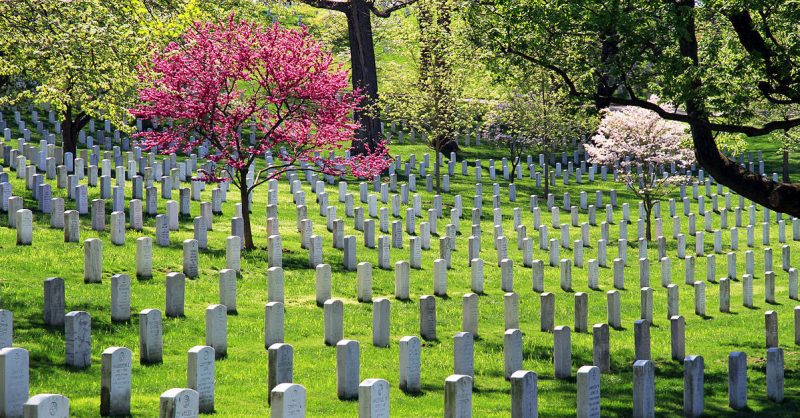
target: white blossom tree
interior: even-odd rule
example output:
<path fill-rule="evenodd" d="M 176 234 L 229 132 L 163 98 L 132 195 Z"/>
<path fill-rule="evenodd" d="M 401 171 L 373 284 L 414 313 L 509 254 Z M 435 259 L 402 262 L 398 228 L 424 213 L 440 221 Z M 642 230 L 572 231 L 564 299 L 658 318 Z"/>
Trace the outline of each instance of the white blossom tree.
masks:
<path fill-rule="evenodd" d="M 651 214 L 654 203 L 660 200 L 673 191 L 675 187 L 688 181 L 690 176 L 679 174 L 682 170 L 689 167 L 694 160 L 694 155 L 688 144 L 689 138 L 685 126 L 677 122 L 664 120 L 655 112 L 637 107 L 621 107 L 605 110 L 597 134 L 585 146 L 590 162 L 618 168 L 622 172 L 620 177 L 629 189 L 643 202 L 646 216 L 646 238 L 651 241 Z"/>

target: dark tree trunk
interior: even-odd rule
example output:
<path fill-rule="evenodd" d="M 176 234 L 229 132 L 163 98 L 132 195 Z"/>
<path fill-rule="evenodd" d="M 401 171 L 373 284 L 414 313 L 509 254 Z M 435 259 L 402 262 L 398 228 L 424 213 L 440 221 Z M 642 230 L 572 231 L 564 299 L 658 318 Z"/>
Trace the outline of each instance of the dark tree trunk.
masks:
<path fill-rule="evenodd" d="M 251 225 L 250 214 L 250 208 L 248 188 L 246 180 L 247 170 L 238 172 L 239 181 L 240 199 L 242 207 L 242 212 L 244 232 L 244 243 L 245 249 L 249 250 L 254 248 Z"/>
<path fill-rule="evenodd" d="M 692 83 L 693 94 L 689 95 L 685 103 L 686 110 L 691 119 L 690 124 L 696 160 L 716 181 L 752 201 L 767 208 L 800 218 L 800 185 L 777 182 L 745 169 L 720 153 L 709 125 L 709 113 L 706 108 L 702 93 L 702 81 L 698 76 Z M 697 66 L 699 62 L 698 47 L 694 17 L 695 0 L 677 0 L 675 3 L 679 18 L 679 26 L 682 30 L 678 40 L 681 55 Z"/>
<path fill-rule="evenodd" d="M 545 159 L 543 168 L 545 185 L 544 188 L 544 199 L 547 200 L 549 193 L 549 182 L 550 184 L 549 175 L 549 165 L 550 153 L 545 151 Z"/>
<path fill-rule="evenodd" d="M 437 150 L 437 154 L 434 161 L 434 173 L 436 190 L 436 194 L 442 195 L 441 194 L 441 187 L 440 164 L 440 159 Z"/>
<path fill-rule="evenodd" d="M 73 116 L 72 110 L 69 105 L 63 113 L 63 119 L 61 124 L 62 136 L 62 148 L 65 153 L 69 152 L 76 156 L 78 136 L 81 129 L 89 122 L 90 117 L 81 111 L 77 116 Z"/>
<path fill-rule="evenodd" d="M 360 107 L 354 114 L 354 119 L 360 126 L 356 133 L 356 138 L 353 142 L 353 146 L 356 153 L 361 154 L 367 153 L 367 149 L 374 150 L 383 138 L 378 110 L 375 106 L 378 96 L 377 72 L 374 49 L 373 36 L 371 28 L 371 12 L 368 4 L 363 0 L 351 0 L 350 9 L 346 12 L 351 56 L 352 85 L 354 89 L 361 89 L 363 97 Z"/>
<path fill-rule="evenodd" d="M 789 165 L 789 153 L 788 149 L 784 149 L 783 152 L 782 177 L 782 181 L 788 183 L 790 182 Z"/>
<path fill-rule="evenodd" d="M 612 28 L 608 28 L 602 35 L 601 44 L 601 48 L 600 65 L 596 71 L 597 80 L 597 84 L 596 88 L 598 96 L 595 101 L 595 108 L 598 110 L 609 107 L 612 104 L 610 99 L 614 93 L 611 78 L 608 72 L 609 61 L 618 53 L 618 37 L 616 33 Z"/>

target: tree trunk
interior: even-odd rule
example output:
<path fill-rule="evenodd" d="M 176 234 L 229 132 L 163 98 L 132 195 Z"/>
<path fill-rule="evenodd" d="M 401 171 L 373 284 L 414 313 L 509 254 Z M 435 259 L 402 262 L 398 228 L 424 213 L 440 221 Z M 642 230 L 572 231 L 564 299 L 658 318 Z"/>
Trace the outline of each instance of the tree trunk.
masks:
<path fill-rule="evenodd" d="M 434 175 L 436 183 L 436 193 L 440 195 L 441 194 L 441 190 L 440 169 L 440 161 L 438 147 L 437 147 L 435 159 L 434 164 Z"/>
<path fill-rule="evenodd" d="M 373 36 L 371 28 L 371 13 L 368 5 L 365 0 L 350 0 L 350 10 L 346 12 L 348 27 L 349 42 L 351 57 L 352 84 L 354 89 L 361 89 L 363 97 L 358 110 L 354 112 L 354 119 L 359 125 L 353 145 L 356 154 L 366 154 L 368 149 L 375 150 L 378 143 L 382 142 L 383 138 L 378 110 L 375 106 L 378 96 L 377 72 L 374 49 Z"/>
<path fill-rule="evenodd" d="M 690 94 L 685 102 L 685 109 L 691 119 L 689 123 L 697 162 L 720 184 L 726 186 L 740 195 L 764 207 L 796 217 L 800 217 L 800 185 L 773 181 L 769 178 L 747 170 L 720 153 L 709 125 L 709 113 L 705 106 L 705 102 L 702 91 L 702 81 L 698 76 L 692 81 Z M 678 39 L 680 54 L 696 67 L 699 63 L 699 57 L 694 16 L 695 0 L 676 0 L 677 15 L 680 19 L 678 23 L 681 34 Z"/>
<path fill-rule="evenodd" d="M 548 166 L 549 160 L 549 152 L 545 152 L 545 158 L 543 167 L 544 175 L 544 180 L 545 184 L 544 189 L 544 198 L 547 199 L 549 194 L 549 164 Z"/>
<path fill-rule="evenodd" d="M 613 95 L 612 81 L 608 69 L 609 63 L 618 52 L 619 37 L 614 28 L 609 27 L 602 32 L 601 47 L 600 66 L 595 70 L 597 79 L 596 90 L 598 97 L 595 101 L 595 107 L 598 111 L 611 105 L 610 97 Z"/>
<path fill-rule="evenodd" d="M 71 106 L 67 106 L 66 110 L 63 113 L 63 119 L 61 124 L 62 136 L 62 148 L 65 153 L 69 152 L 73 154 L 73 157 L 77 157 L 77 144 L 79 133 L 88 123 L 90 119 L 90 117 L 81 111 L 77 116 L 73 115 Z"/>
<path fill-rule="evenodd" d="M 510 183 L 514 183 L 516 176 L 516 170 L 518 163 L 517 159 L 512 160 L 517 162 L 512 162 L 511 167 L 510 179 Z"/>
<path fill-rule="evenodd" d="M 244 233 L 244 247 L 248 250 L 255 248 L 253 243 L 250 216 L 250 208 L 248 188 L 246 181 L 247 170 L 243 171 L 239 170 L 240 199 L 242 208 L 242 212 Z"/>
<path fill-rule="evenodd" d="M 789 164 L 789 150 L 784 148 L 783 153 L 783 166 L 782 181 L 786 183 L 790 183 Z"/>

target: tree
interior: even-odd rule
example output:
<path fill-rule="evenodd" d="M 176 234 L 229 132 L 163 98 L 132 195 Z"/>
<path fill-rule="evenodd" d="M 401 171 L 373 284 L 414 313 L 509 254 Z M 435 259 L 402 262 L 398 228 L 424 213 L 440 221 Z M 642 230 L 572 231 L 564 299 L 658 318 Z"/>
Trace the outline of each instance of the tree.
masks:
<path fill-rule="evenodd" d="M 561 79 L 573 97 L 594 103 L 637 106 L 656 112 L 663 118 L 689 124 L 696 160 L 718 182 L 745 197 L 772 210 L 800 217 L 800 185 L 775 181 L 747 170 L 721 153 L 715 139 L 717 133 L 738 133 L 753 137 L 800 126 L 800 117 L 779 118 L 782 109 L 800 103 L 800 37 L 796 37 L 800 11 L 793 0 L 761 2 L 674 0 L 655 2 L 644 0 L 591 0 L 578 2 L 567 0 L 484 0 L 470 2 L 467 8 L 473 40 L 501 54 L 498 65 L 545 69 Z M 661 97 L 665 106 L 647 101 L 650 93 Z M 760 121 L 759 114 L 776 115 L 769 120 Z"/>
<path fill-rule="evenodd" d="M 564 148 L 571 139 L 579 137 L 584 133 L 594 131 L 594 119 L 581 108 L 570 102 L 557 85 L 550 84 L 545 73 L 542 77 L 536 82 L 521 82 L 517 80 L 515 89 L 525 90 L 523 93 L 513 93 L 487 114 L 484 130 L 486 136 L 493 145 L 507 150 L 511 164 L 511 178 L 515 177 L 516 169 L 522 158 L 529 153 L 536 152 L 544 154 L 544 163 L 542 167 L 544 178 L 544 196 L 548 196 L 550 189 L 549 166 L 553 152 Z"/>
<path fill-rule="evenodd" d="M 370 148 L 374 149 L 383 139 L 380 121 L 375 104 L 378 99 L 377 69 L 375 59 L 374 44 L 371 20 L 372 15 L 383 18 L 389 17 L 392 13 L 416 2 L 418 0 L 391 0 L 379 5 L 377 1 L 371 0 L 299 0 L 305 3 L 315 7 L 344 13 L 347 18 L 347 25 L 350 51 L 352 75 L 352 84 L 354 89 L 360 89 L 363 93 L 359 108 L 354 114 L 354 119 L 359 125 L 354 144 L 354 150 L 358 153 L 366 153 Z"/>
<path fill-rule="evenodd" d="M 381 101 L 391 119 L 398 121 L 405 121 L 417 132 L 426 138 L 428 147 L 435 151 L 434 166 L 435 185 L 437 193 L 441 192 L 440 154 L 458 149 L 455 137 L 456 132 L 469 126 L 474 122 L 470 117 L 470 112 L 462 111 L 471 104 L 458 100 L 464 84 L 464 74 L 457 70 L 459 61 L 468 55 L 462 47 L 459 34 L 455 31 L 453 17 L 455 4 L 452 0 L 423 0 L 418 3 L 417 11 L 420 28 L 418 35 L 419 53 L 417 79 L 407 87 L 403 93 L 382 96 Z"/>
<path fill-rule="evenodd" d="M 693 162 L 692 152 L 687 145 L 689 138 L 682 124 L 660 118 L 657 113 L 637 107 L 626 106 L 605 111 L 596 135 L 585 146 L 590 162 L 618 168 L 622 171 L 621 179 L 626 185 L 643 203 L 645 212 L 646 230 L 646 237 L 649 242 L 652 238 L 651 229 L 651 214 L 654 203 L 671 193 L 677 185 L 686 183 L 689 177 L 672 172 L 673 167 L 680 169 L 688 168 Z"/>
<path fill-rule="evenodd" d="M 64 152 L 76 152 L 78 133 L 92 118 L 106 118 L 122 130 L 126 130 L 126 109 L 134 95 L 136 81 L 136 67 L 154 44 L 178 28 L 183 28 L 186 22 L 199 12 L 194 2 L 98 0 L 64 1 L 59 0 L 16 0 L 0 2 L 0 66 L 0 73 L 28 82 L 25 86 L 6 95 L 0 103 L 13 103 L 28 100 L 38 103 L 48 103 L 60 116 Z"/>
<path fill-rule="evenodd" d="M 309 163 L 308 170 L 340 176 L 348 169 L 356 176 L 367 177 L 383 171 L 389 164 L 383 147 L 353 158 L 320 156 L 349 144 L 357 127 L 349 118 L 360 100 L 359 92 L 347 92 L 347 75 L 306 31 L 285 29 L 276 24 L 268 27 L 237 20 L 232 13 L 227 20 L 219 23 L 196 23 L 183 36 L 181 40 L 154 54 L 150 67 L 143 69 L 142 80 L 145 84 L 138 94 L 142 104 L 131 110 L 137 117 L 166 119 L 173 122 L 163 130 L 137 134 L 147 149 L 155 147 L 162 153 L 185 152 L 206 143 L 213 151 L 207 158 L 216 165 L 213 171 L 201 173 L 200 180 L 208 182 L 230 181 L 240 191 L 246 249 L 254 248 L 251 231 L 249 197 L 255 188 L 302 163 Z M 238 132 L 248 126 L 255 126 L 256 141 L 246 141 Z M 276 161 L 263 167 L 253 165 L 269 151 Z"/>

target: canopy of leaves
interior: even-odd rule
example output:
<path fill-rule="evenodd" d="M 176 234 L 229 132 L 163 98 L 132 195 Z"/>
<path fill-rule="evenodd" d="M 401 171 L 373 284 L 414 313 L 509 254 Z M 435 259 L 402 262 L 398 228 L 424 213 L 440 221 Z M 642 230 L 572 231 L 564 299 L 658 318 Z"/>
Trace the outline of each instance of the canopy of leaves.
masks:
<path fill-rule="evenodd" d="M 49 0 L 16 0 L 0 2 L 0 72 L 17 81 L 13 90 L 2 98 L 0 102 L 13 103 L 28 100 L 38 103 L 47 103 L 60 113 L 69 108 L 72 113 L 107 118 L 123 129 L 127 106 L 133 98 L 137 81 L 136 66 L 147 57 L 153 46 L 178 33 L 191 21 L 204 15 L 194 0 L 178 1 L 81 0 L 77 1 Z"/>
<path fill-rule="evenodd" d="M 497 70 L 508 67 L 543 68 L 562 79 L 571 95 L 590 101 L 612 96 L 615 104 L 640 106 L 659 111 L 656 105 L 647 102 L 648 94 L 656 94 L 666 103 L 673 105 L 671 113 L 662 111 L 661 116 L 686 121 L 694 115 L 681 114 L 680 107 L 690 99 L 702 96 L 713 130 L 754 135 L 767 133 L 756 129 L 771 121 L 780 120 L 780 107 L 800 101 L 800 33 L 795 25 L 800 19 L 800 7 L 792 0 L 746 2 L 727 0 L 656 2 L 644 0 L 594 0 L 582 1 L 560 0 L 484 0 L 470 2 L 467 11 L 473 41 L 499 53 L 500 58 L 492 63 Z M 681 41 L 692 41 L 686 32 L 687 12 L 694 18 L 698 50 L 697 65 L 692 65 L 681 52 Z M 776 116 L 764 121 L 764 114 Z M 679 7 L 693 3 L 694 8 Z"/>

